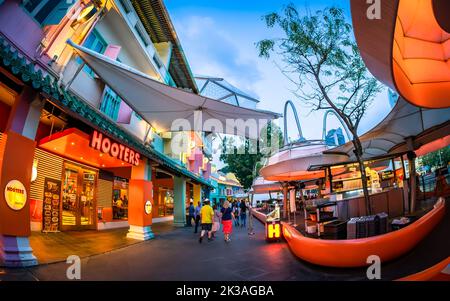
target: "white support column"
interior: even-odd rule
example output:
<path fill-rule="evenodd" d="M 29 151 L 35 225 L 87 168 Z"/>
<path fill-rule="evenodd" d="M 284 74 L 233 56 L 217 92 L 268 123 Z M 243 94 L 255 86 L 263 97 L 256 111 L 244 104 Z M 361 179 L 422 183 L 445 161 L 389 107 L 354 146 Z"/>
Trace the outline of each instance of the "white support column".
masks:
<path fill-rule="evenodd" d="M 173 222 L 175 226 L 180 227 L 184 227 L 186 224 L 186 178 L 174 176 L 174 220 Z"/>

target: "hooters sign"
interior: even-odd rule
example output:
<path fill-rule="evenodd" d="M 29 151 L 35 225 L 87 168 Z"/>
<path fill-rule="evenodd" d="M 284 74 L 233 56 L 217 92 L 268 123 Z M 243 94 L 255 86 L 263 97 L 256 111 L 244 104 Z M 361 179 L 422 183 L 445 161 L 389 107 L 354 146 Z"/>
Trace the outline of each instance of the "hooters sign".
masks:
<path fill-rule="evenodd" d="M 94 130 L 91 139 L 90 143 L 90 147 L 102 152 L 102 153 L 106 153 L 113 157 L 133 165 L 138 166 L 140 162 L 140 154 L 129 148 L 119 143 L 113 141 L 109 138 L 98 132 L 98 131 Z"/>

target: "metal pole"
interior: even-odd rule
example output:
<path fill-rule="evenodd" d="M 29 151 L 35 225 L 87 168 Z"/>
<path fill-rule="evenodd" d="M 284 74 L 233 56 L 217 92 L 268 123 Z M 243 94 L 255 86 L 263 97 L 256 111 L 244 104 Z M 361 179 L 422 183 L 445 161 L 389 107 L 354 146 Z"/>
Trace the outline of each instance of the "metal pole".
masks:
<path fill-rule="evenodd" d="M 283 218 L 286 218 L 287 212 L 287 197 L 288 187 L 287 183 L 283 183 Z"/>
<path fill-rule="evenodd" d="M 297 191 L 298 190 L 294 189 L 294 199 L 295 199 L 294 203 L 295 209 L 294 207 L 293 223 L 295 227 L 296 225 L 296 195 Z"/>
<path fill-rule="evenodd" d="M 408 158 L 410 174 L 410 188 L 411 186 L 410 193 L 410 213 L 414 213 L 416 208 L 416 189 L 417 185 L 416 180 L 415 156 L 415 152 L 410 152 L 412 153 L 408 153 Z"/>
<path fill-rule="evenodd" d="M 289 199 L 287 203 L 288 203 L 288 222 L 290 225 L 290 219 L 291 219 L 290 215 L 291 213 L 291 209 L 290 198 L 291 190 L 288 190 L 289 195 Z"/>

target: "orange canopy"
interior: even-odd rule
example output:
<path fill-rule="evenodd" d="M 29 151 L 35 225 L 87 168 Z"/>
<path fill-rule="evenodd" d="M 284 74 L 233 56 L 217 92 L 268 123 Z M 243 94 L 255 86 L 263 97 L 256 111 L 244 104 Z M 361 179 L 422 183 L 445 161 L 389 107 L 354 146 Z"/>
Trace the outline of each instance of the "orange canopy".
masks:
<path fill-rule="evenodd" d="M 365 1 L 351 0 L 351 7 L 355 36 L 362 56 L 368 68 L 378 79 L 397 91 L 408 101 L 417 106 L 429 108 L 444 108 L 450 106 L 450 34 L 443 29 L 435 16 L 433 9 L 440 1 L 426 0 L 397 0 L 381 2 L 381 20 L 372 20 L 367 17 L 367 5 Z M 450 20 L 450 9 L 440 15 L 440 19 L 445 19 L 442 15 L 446 15 Z"/>

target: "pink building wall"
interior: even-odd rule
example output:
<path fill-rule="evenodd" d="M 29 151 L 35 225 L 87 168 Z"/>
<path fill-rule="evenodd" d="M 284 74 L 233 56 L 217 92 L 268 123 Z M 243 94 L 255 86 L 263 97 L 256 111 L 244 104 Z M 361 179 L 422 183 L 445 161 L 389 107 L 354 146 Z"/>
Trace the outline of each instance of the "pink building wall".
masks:
<path fill-rule="evenodd" d="M 16 0 L 9 0 L 0 5 L 0 15 L 5 17 L 0 18 L 0 32 L 3 34 L 31 59 L 36 59 L 37 53 L 36 51 L 44 36 L 44 32 L 38 23 L 33 20 L 19 4 L 22 1 Z"/>

